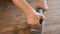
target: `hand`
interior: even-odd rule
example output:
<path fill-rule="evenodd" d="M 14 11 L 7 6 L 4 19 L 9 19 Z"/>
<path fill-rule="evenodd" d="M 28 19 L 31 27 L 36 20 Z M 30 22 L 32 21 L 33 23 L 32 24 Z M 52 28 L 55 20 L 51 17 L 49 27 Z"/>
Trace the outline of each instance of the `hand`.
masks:
<path fill-rule="evenodd" d="M 44 20 L 45 17 L 44 16 L 39 14 L 40 13 L 37 13 L 33 15 L 29 15 L 27 16 L 28 22 L 28 24 L 32 27 L 40 27 L 40 25 L 39 20 L 42 19 Z"/>
<path fill-rule="evenodd" d="M 46 11 L 48 7 L 47 4 L 46 0 L 39 0 L 38 4 L 36 5 L 36 9 L 40 8 L 43 9 L 44 13 Z"/>
<path fill-rule="evenodd" d="M 48 9 L 42 6 L 37 5 L 35 9 L 37 10 L 38 9 L 42 9 L 43 11 L 44 12 Z"/>

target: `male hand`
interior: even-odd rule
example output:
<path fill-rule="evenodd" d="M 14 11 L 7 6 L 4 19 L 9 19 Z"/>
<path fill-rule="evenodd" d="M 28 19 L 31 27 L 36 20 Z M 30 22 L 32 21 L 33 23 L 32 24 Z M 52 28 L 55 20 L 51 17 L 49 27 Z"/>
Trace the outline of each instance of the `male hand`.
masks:
<path fill-rule="evenodd" d="M 46 0 L 39 0 L 39 1 L 36 6 L 36 9 L 40 8 L 43 9 L 44 13 L 46 11 L 48 7 L 47 4 Z"/>
<path fill-rule="evenodd" d="M 29 15 L 27 16 L 28 22 L 28 24 L 32 27 L 40 27 L 40 25 L 39 20 L 42 19 L 44 20 L 46 18 L 44 16 L 39 14 L 40 13 L 37 13 L 33 15 Z"/>

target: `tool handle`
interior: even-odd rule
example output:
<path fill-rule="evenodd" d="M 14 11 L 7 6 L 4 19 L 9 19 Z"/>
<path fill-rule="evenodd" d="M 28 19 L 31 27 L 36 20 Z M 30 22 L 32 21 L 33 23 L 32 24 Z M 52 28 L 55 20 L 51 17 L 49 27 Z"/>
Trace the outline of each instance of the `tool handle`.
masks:
<path fill-rule="evenodd" d="M 38 13 L 43 15 L 43 10 L 41 9 L 37 9 L 37 11 Z"/>
<path fill-rule="evenodd" d="M 38 13 L 43 15 L 43 10 L 41 9 L 37 9 L 37 11 Z M 39 24 L 42 24 L 43 20 L 41 18 L 39 22 L 41 23 Z"/>

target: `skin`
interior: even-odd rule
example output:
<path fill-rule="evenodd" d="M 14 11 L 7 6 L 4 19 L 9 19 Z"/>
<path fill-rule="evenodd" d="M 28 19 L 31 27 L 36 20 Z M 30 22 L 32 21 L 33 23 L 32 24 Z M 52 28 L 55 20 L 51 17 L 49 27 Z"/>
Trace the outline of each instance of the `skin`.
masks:
<path fill-rule="evenodd" d="M 45 19 L 43 18 L 45 17 L 41 15 L 36 12 L 25 0 L 12 0 L 15 5 L 20 9 L 22 9 L 27 16 L 28 24 L 32 27 L 36 26 L 39 27 L 40 26 L 39 22 L 39 18 Z M 44 0 L 40 0 L 40 3 L 39 1 L 36 7 L 38 7 L 36 8 L 41 7 L 45 12 L 46 8 L 46 7 L 42 6 L 46 4 L 44 4 Z M 42 4 L 42 5 L 41 6 L 41 4 Z"/>
<path fill-rule="evenodd" d="M 48 7 L 47 4 L 46 0 L 39 0 L 38 5 L 37 3 L 36 9 L 40 7 L 41 8 L 42 8 L 44 12 L 46 11 Z"/>

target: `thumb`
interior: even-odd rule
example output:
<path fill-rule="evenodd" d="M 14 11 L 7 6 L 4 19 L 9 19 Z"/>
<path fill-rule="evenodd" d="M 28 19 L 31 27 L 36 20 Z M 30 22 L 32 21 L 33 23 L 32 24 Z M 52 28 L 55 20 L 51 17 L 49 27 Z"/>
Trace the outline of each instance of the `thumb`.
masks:
<path fill-rule="evenodd" d="M 38 13 L 36 13 L 39 20 L 41 19 L 45 20 L 47 18 L 43 15 Z"/>
<path fill-rule="evenodd" d="M 47 18 L 43 15 L 40 15 L 40 19 L 46 20 L 45 19 Z"/>

